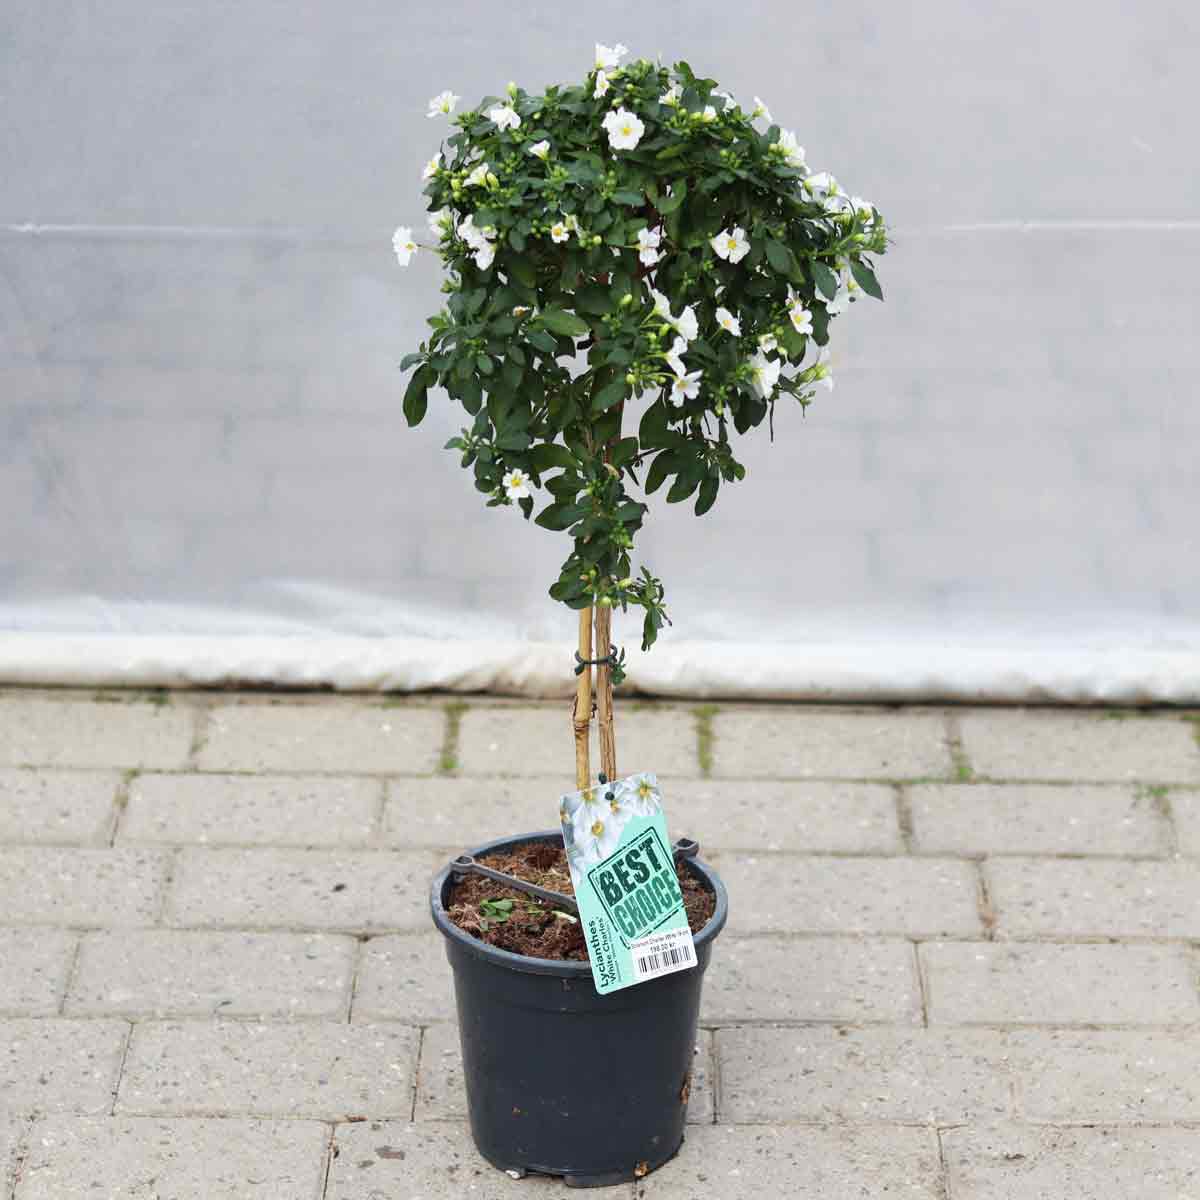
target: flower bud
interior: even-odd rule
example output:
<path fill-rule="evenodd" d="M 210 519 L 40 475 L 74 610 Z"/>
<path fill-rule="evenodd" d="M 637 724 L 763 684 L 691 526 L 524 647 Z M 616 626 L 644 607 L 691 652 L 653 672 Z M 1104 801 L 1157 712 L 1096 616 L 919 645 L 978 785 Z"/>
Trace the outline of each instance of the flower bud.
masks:
<path fill-rule="evenodd" d="M 631 371 L 625 375 L 625 382 L 631 386 L 633 386 L 636 382 L 636 375 Z"/>
<path fill-rule="evenodd" d="M 625 308 L 629 307 L 633 303 L 633 299 L 632 295 L 627 293 L 620 299 L 620 307 Z"/>

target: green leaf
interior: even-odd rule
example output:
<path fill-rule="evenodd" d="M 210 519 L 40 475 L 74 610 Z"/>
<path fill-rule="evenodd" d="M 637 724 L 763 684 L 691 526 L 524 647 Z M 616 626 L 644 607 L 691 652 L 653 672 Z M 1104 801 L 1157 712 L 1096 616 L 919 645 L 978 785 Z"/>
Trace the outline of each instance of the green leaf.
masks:
<path fill-rule="evenodd" d="M 498 449 L 517 452 L 527 450 L 532 442 L 529 434 L 522 432 L 511 432 L 497 438 L 495 445 Z"/>
<path fill-rule="evenodd" d="M 765 244 L 765 250 L 768 261 L 773 269 L 780 274 L 791 275 L 794 266 L 794 262 L 791 252 L 787 246 L 773 239 L 768 239 Z"/>
<path fill-rule="evenodd" d="M 574 468 L 576 464 L 574 457 L 566 447 L 555 443 L 543 443 L 534 447 L 530 453 L 531 464 L 534 469 L 541 472 L 557 467 L 569 470 Z"/>
<path fill-rule="evenodd" d="M 427 367 L 420 367 L 413 375 L 406 390 L 403 401 L 403 413 L 409 426 L 414 427 L 420 424 L 427 410 L 427 394 L 430 381 L 430 373 Z"/>
<path fill-rule="evenodd" d="M 480 373 L 484 375 L 489 375 L 493 374 L 495 368 L 491 359 L 485 355 L 476 355 L 475 364 Z"/>
<path fill-rule="evenodd" d="M 545 331 L 535 329 L 528 332 L 526 336 L 529 343 L 538 349 L 546 353 L 555 353 L 558 347 L 553 337 Z"/>
<path fill-rule="evenodd" d="M 838 288 L 837 277 L 830 268 L 815 258 L 811 263 L 810 269 L 815 283 L 820 292 L 828 299 L 833 299 L 836 295 Z"/>
<path fill-rule="evenodd" d="M 536 273 L 535 269 L 528 259 L 514 255 L 508 255 L 505 260 L 507 273 L 522 286 L 532 288 L 536 286 Z"/>
<path fill-rule="evenodd" d="M 554 333 L 565 336 L 580 336 L 586 334 L 589 330 L 587 323 L 575 315 L 559 308 L 546 308 L 540 313 L 540 318 L 546 327 Z"/>
<path fill-rule="evenodd" d="M 697 487 L 699 479 L 686 473 L 680 473 L 667 493 L 667 503 L 677 503 L 688 498 Z"/>
<path fill-rule="evenodd" d="M 674 451 L 663 451 L 658 454 L 653 461 L 647 474 L 645 488 L 646 495 L 652 494 L 662 485 L 668 474 L 677 470 L 677 456 Z"/>
<path fill-rule="evenodd" d="M 667 215 L 678 209 L 687 195 L 687 181 L 681 178 L 672 182 L 671 186 L 672 190 L 670 196 L 663 196 L 656 206 L 658 212 L 663 215 Z"/>
<path fill-rule="evenodd" d="M 687 148 L 686 143 L 679 141 L 659 151 L 655 156 L 657 160 L 664 161 L 679 157 L 684 154 Z"/>
<path fill-rule="evenodd" d="M 623 438 L 612 448 L 609 461 L 615 466 L 619 467 L 632 460 L 637 454 L 639 447 L 638 438 L 630 436 Z"/>
<path fill-rule="evenodd" d="M 853 259 L 850 264 L 852 273 L 856 281 L 865 293 L 877 299 L 882 300 L 883 294 L 874 272 L 868 265 L 857 259 Z"/>
<path fill-rule="evenodd" d="M 427 356 L 423 353 L 419 352 L 414 352 L 404 356 L 399 365 L 399 369 L 403 371 L 407 370 L 412 366 L 419 362 L 423 362 Z"/>
<path fill-rule="evenodd" d="M 480 382 L 476 376 L 472 375 L 459 385 L 460 400 L 467 412 L 472 415 L 479 413 L 482 403 L 482 390 Z"/>
<path fill-rule="evenodd" d="M 721 476 L 714 474 L 706 477 L 700 487 L 699 494 L 694 509 L 695 515 L 700 516 L 704 515 L 713 505 L 717 496 Z"/>
<path fill-rule="evenodd" d="M 600 389 L 592 398 L 590 411 L 594 414 L 605 412 L 624 399 L 627 384 L 622 376 Z"/>
<path fill-rule="evenodd" d="M 645 196 L 641 193 L 625 189 L 620 189 L 615 191 L 612 198 L 618 203 L 627 205 L 636 206 L 642 205 L 645 201 Z"/>
<path fill-rule="evenodd" d="M 588 514 L 589 510 L 581 506 L 573 504 L 553 504 L 544 509 L 535 520 L 535 524 L 552 531 L 560 531 L 568 529 L 583 517 Z"/>

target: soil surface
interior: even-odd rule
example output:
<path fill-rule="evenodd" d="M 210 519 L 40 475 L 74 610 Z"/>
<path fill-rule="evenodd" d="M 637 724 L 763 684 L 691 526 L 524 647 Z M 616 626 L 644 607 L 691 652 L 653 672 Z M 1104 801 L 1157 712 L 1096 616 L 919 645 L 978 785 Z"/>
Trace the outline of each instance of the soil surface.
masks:
<path fill-rule="evenodd" d="M 469 875 L 451 887 L 447 915 L 456 926 L 487 944 L 521 955 L 559 960 L 586 960 L 588 955 L 582 927 L 572 914 L 557 915 L 552 905 L 479 875 Z M 566 895 L 574 895 L 569 867 L 561 844 L 531 841 L 505 851 L 483 856 L 480 861 L 492 868 Z M 704 927 L 715 911 L 715 898 L 680 860 L 675 865 L 690 927 L 694 935 Z"/>

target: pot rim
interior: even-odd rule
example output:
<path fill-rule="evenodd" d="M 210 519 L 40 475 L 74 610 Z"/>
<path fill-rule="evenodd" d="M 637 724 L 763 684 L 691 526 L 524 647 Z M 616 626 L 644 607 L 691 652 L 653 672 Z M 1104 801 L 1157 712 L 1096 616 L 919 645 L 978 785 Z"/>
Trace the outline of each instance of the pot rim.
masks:
<path fill-rule="evenodd" d="M 431 884 L 430 903 L 433 920 L 439 932 L 475 957 L 508 969 L 529 974 L 554 976 L 574 979 L 593 978 L 589 960 L 559 960 L 521 955 L 484 943 L 459 928 L 450 920 L 442 902 L 442 896 L 453 867 L 448 863 L 435 876 Z M 713 868 L 698 858 L 685 860 L 689 870 L 693 871 L 715 895 L 714 913 L 700 932 L 693 936 L 698 951 L 713 940 L 723 929 L 728 915 L 727 893 L 723 883 Z M 560 830 L 544 830 L 538 832 L 508 836 L 492 840 L 469 851 L 473 857 L 479 857 L 516 844 L 540 841 L 561 843 L 562 838 Z"/>

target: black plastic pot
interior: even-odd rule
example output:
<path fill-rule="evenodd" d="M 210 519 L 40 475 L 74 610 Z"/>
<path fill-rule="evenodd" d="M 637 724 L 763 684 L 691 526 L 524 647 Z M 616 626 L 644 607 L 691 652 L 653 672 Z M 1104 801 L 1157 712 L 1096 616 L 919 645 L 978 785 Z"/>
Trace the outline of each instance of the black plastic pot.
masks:
<path fill-rule="evenodd" d="M 443 935 L 454 977 L 470 1123 L 477 1149 L 490 1163 L 512 1174 L 536 1173 L 561 1176 L 570 1187 L 604 1186 L 638 1178 L 670 1159 L 683 1142 L 703 975 L 727 915 L 727 896 L 718 875 L 694 858 L 685 865 L 717 899 L 713 917 L 695 938 L 698 966 L 601 997 L 594 988 L 589 964 L 520 956 L 482 943 L 451 924 L 445 909 L 452 881 L 449 866 L 434 878 L 431 897 L 432 920 Z M 562 842 L 556 831 L 500 839 L 471 851 L 476 857 L 530 841 Z"/>

